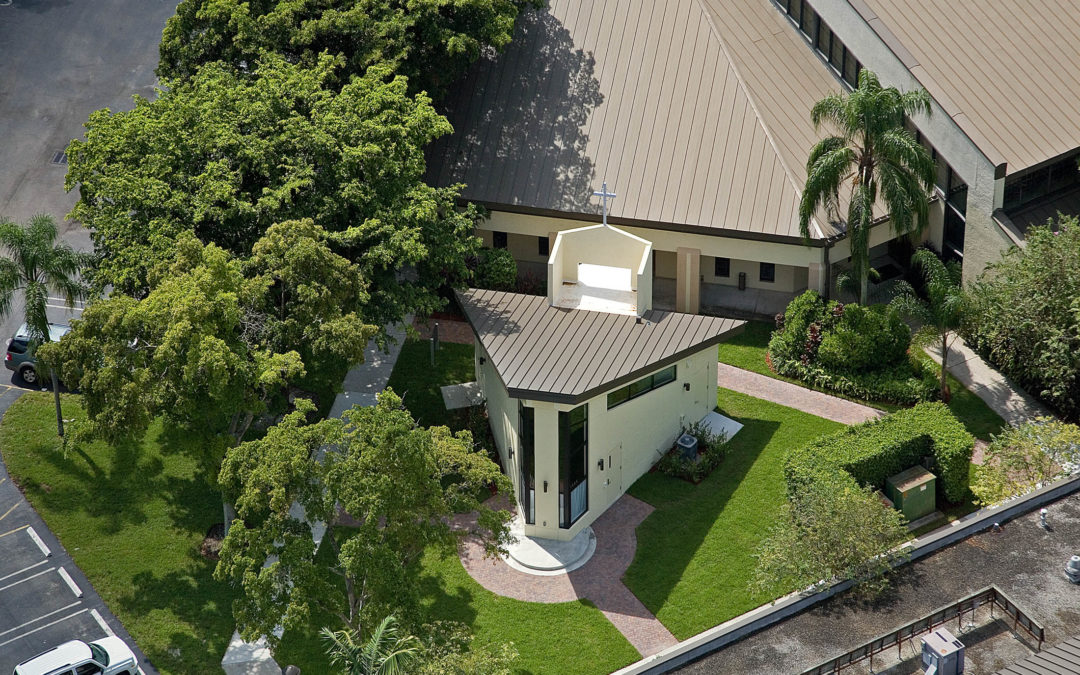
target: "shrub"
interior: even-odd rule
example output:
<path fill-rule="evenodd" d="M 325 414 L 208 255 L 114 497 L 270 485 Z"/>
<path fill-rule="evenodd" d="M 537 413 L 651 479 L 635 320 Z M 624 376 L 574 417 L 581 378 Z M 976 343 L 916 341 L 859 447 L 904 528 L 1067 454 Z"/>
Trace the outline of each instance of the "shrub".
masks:
<path fill-rule="evenodd" d="M 818 481 L 832 479 L 831 474 L 841 471 L 863 486 L 882 487 L 887 478 L 919 463 L 926 456 L 932 456 L 943 496 L 950 502 L 961 502 L 968 494 L 968 470 L 975 439 L 942 403 L 922 403 L 878 420 L 873 420 L 816 440 L 791 452 L 787 458 L 784 467 L 789 496 L 796 495 Z"/>
<path fill-rule="evenodd" d="M 772 596 L 822 581 L 855 579 L 858 592 L 871 597 L 886 589 L 889 575 L 898 556 L 904 554 L 896 548 L 908 537 L 901 514 L 885 506 L 869 488 L 861 487 L 839 472 L 834 472 L 813 483 L 785 504 L 777 521 L 755 552 L 757 562 L 750 589 Z"/>
<path fill-rule="evenodd" d="M 817 292 L 810 290 L 791 301 L 782 318 L 777 316 L 777 328 L 770 340 L 768 351 L 769 364 L 777 374 L 797 379 L 813 387 L 860 399 L 886 401 L 906 405 L 934 399 L 937 385 L 933 368 L 907 355 L 911 340 L 910 330 L 895 309 L 887 306 L 864 307 L 856 304 L 826 303 Z"/>
<path fill-rule="evenodd" d="M 995 436 L 986 451 L 984 464 L 977 469 L 975 481 L 970 487 L 978 504 L 991 505 L 1034 490 L 1040 485 L 1080 470 L 1080 427 L 1051 418 L 1041 417 L 1017 427 L 1009 427 L 1000 434 Z"/>
<path fill-rule="evenodd" d="M 990 269 L 993 275 L 974 284 L 971 295 L 973 307 L 961 332 L 968 344 L 1012 380 L 1044 401 L 1069 420 L 1080 421 L 1080 222 L 1074 217 L 1060 217 L 1056 234 L 1049 225 L 1029 228 L 1025 238 L 1026 247 L 1009 249 Z"/>
<path fill-rule="evenodd" d="M 517 264 L 510 252 L 505 249 L 482 249 L 479 255 L 476 271 L 476 283 L 479 288 L 502 291 L 513 291 L 517 283 Z"/>
<path fill-rule="evenodd" d="M 667 475 L 692 482 L 698 483 L 711 473 L 722 462 L 729 448 L 726 435 L 713 433 L 709 427 L 701 422 L 693 423 L 685 432 L 699 440 L 697 461 L 684 458 L 680 449 L 676 447 L 666 453 L 656 465 L 658 471 Z"/>

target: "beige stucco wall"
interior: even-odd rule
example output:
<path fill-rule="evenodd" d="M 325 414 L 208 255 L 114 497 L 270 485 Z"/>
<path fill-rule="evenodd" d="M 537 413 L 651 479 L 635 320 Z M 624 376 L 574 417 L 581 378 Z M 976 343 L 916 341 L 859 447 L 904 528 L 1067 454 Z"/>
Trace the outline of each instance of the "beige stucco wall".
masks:
<path fill-rule="evenodd" d="M 490 424 L 502 465 L 516 488 L 517 482 L 516 478 L 518 468 L 516 462 L 519 456 L 518 426 L 519 420 L 517 401 L 509 396 L 491 362 L 479 341 L 476 340 L 474 354 L 474 369 L 485 396 Z M 510 448 L 514 449 L 514 458 L 509 458 Z M 482 366 L 480 362 L 482 357 L 484 361 Z"/>
<path fill-rule="evenodd" d="M 701 263 L 702 282 L 706 283 L 733 286 L 738 286 L 738 276 L 741 271 L 746 273 L 748 288 L 770 290 L 784 292 L 798 292 L 806 289 L 808 281 L 808 268 L 785 265 L 775 265 L 775 281 L 772 283 L 760 281 L 760 261 L 730 259 L 730 275 L 726 277 L 719 277 L 715 275 L 715 256 L 703 256 Z"/>
<path fill-rule="evenodd" d="M 586 513 L 568 531 L 558 527 L 558 412 L 569 410 L 576 406 L 526 400 L 524 405 L 535 408 L 536 443 L 536 524 L 525 528 L 528 535 L 557 539 L 570 539 L 595 520 L 670 448 L 683 428 L 705 416 L 716 406 L 716 349 L 709 347 L 677 363 L 677 376 L 675 381 L 608 411 L 606 393 L 589 400 L 588 427 L 589 506 Z M 606 466 L 602 471 L 598 466 L 602 457 Z M 542 491 L 545 479 L 548 483 L 548 492 Z M 608 466 L 609 456 L 616 467 Z M 683 389 L 688 381 L 690 390 Z"/>

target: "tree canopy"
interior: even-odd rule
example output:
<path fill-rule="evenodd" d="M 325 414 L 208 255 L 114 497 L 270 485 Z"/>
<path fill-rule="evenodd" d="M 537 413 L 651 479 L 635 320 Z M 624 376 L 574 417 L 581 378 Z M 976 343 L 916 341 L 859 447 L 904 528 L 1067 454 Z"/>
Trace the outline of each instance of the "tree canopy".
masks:
<path fill-rule="evenodd" d="M 412 92 L 427 91 L 437 98 L 463 70 L 487 49 L 501 50 L 511 39 L 517 14 L 528 5 L 536 5 L 535 0 L 343 0 L 183 0 L 167 23 L 160 48 L 159 77 L 172 81 L 193 77 L 202 66 L 217 60 L 240 70 L 256 62 L 268 53 L 280 54 L 291 63 L 313 65 L 324 52 L 344 59 L 344 69 L 335 76 L 342 83 L 376 65 L 383 64 L 409 79 Z"/>
<path fill-rule="evenodd" d="M 1077 218 L 1062 216 L 1055 226 L 1047 225 L 1028 228 L 1025 248 L 1014 247 L 1007 251 L 971 289 L 972 307 L 962 333 L 967 343 L 1012 380 L 1072 421 L 1080 420 L 1080 223 Z"/>
<path fill-rule="evenodd" d="M 308 424 L 306 420 L 313 407 L 304 401 L 261 439 L 246 442 L 228 452 L 219 479 L 227 496 L 234 498 L 238 516 L 226 535 L 215 576 L 236 581 L 243 592 L 233 608 L 238 627 L 245 640 L 265 635 L 271 640 L 274 627 L 305 629 L 315 607 L 339 618 L 341 626 L 359 632 L 392 611 L 408 627 L 416 627 L 421 612 L 418 585 L 420 555 L 431 545 L 453 542 L 471 532 L 481 537 L 489 554 L 504 548 L 508 541 L 509 512 L 490 509 L 479 500 L 491 484 L 504 494 L 513 493 L 508 480 L 482 450 L 475 448 L 469 432 L 452 433 L 446 427 L 420 428 L 392 390 L 385 390 L 374 407 L 355 407 L 342 416 Z M 451 528 L 450 519 L 455 513 L 479 512 L 474 528 Z M 330 549 L 317 555 L 310 522 L 327 524 L 321 545 Z M 341 521 L 338 506 L 350 517 Z"/>
<path fill-rule="evenodd" d="M 250 323 L 245 307 L 250 307 L 259 288 L 243 276 L 240 263 L 214 244 L 203 246 L 189 232 L 178 237 L 173 259 L 152 271 L 153 290 L 141 300 L 119 294 L 90 304 L 62 341 L 43 346 L 39 353 L 50 363 L 59 365 L 65 382 L 81 391 L 89 422 L 84 432 L 112 439 L 142 435 L 152 420 L 161 415 L 179 427 L 225 437 L 235 443 L 286 384 L 304 373 L 304 365 L 297 351 L 274 351 L 246 331 Z"/>
<path fill-rule="evenodd" d="M 893 227 L 898 234 L 922 233 L 929 224 L 928 202 L 935 175 L 935 164 L 930 154 L 904 126 L 906 115 L 930 114 L 930 96 L 924 89 L 901 92 L 893 87 L 882 87 L 876 75 L 867 68 L 859 73 L 858 87 L 850 93 L 834 93 L 817 102 L 812 109 L 811 117 L 815 127 L 826 124 L 836 133 L 819 141 L 811 150 L 807 162 L 807 178 L 800 205 L 800 229 L 804 240 L 810 236 L 810 220 L 821 207 L 829 218 L 840 219 L 841 189 L 847 186 L 847 235 L 850 242 L 853 276 L 859 284 L 859 303 L 867 303 L 869 268 L 869 235 L 875 219 L 874 208 L 880 201 L 887 210 Z"/>
<path fill-rule="evenodd" d="M 441 285 L 468 278 L 464 260 L 479 248 L 471 230 L 479 213 L 473 208 L 456 208 L 456 189 L 435 189 L 423 183 L 425 145 L 451 128 L 423 95 L 408 96 L 405 81 L 382 68 L 371 69 L 335 93 L 325 86 L 339 69 L 341 59 L 324 56 L 310 67 L 291 64 L 278 55 L 268 55 L 254 65 L 255 75 L 243 78 L 221 64 L 210 63 L 189 80 L 160 93 L 154 101 L 138 98 L 134 110 L 114 114 L 106 109 L 93 113 L 86 125 L 86 141 L 72 141 L 66 187 L 79 189 L 79 199 L 70 216 L 90 227 L 98 259 L 94 282 L 140 298 L 150 290 L 149 271 L 169 255 L 179 234 L 187 231 L 238 256 L 248 257 L 255 242 L 275 223 L 307 218 L 327 232 L 326 242 L 341 255 L 359 265 L 367 296 L 359 312 L 367 322 L 380 326 L 400 320 L 408 311 L 427 313 L 442 306 L 436 291 Z"/>

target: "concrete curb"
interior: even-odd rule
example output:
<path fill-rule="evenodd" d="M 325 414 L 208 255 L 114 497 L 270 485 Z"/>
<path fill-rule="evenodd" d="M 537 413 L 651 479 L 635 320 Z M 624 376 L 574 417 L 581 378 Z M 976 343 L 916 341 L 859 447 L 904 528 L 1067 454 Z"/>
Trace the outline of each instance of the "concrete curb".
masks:
<path fill-rule="evenodd" d="M 613 675 L 648 675 L 667 672 L 719 650 L 756 632 L 777 623 L 851 588 L 852 581 L 845 581 L 808 596 L 802 592 L 793 593 L 689 638 L 670 648 L 616 671 Z M 984 508 L 915 540 L 903 564 L 922 558 L 997 524 L 1003 524 L 1029 512 L 1080 490 L 1080 474 L 1058 481 L 1003 505 Z"/>

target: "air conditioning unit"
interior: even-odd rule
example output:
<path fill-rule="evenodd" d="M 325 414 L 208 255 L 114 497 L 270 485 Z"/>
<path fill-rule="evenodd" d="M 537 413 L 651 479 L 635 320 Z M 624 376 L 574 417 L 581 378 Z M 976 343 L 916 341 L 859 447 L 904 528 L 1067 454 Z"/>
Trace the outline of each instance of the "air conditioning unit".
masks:
<path fill-rule="evenodd" d="M 945 628 L 939 628 L 922 639 L 922 666 L 926 675 L 959 675 L 964 672 L 964 645 L 958 640 Z"/>

